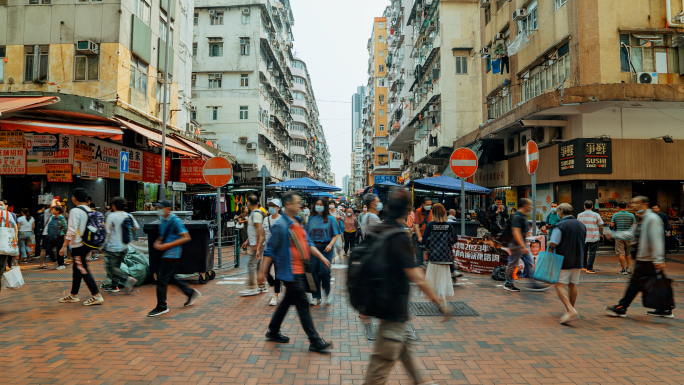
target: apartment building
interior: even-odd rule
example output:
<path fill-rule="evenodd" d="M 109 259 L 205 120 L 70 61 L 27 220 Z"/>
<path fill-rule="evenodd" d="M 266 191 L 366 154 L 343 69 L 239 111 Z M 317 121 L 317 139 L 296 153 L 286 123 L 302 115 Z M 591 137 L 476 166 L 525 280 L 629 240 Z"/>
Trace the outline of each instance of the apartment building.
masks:
<path fill-rule="evenodd" d="M 470 132 L 479 125 L 481 117 L 481 90 L 480 59 L 475 57 L 479 50 L 479 8 L 476 2 L 449 0 L 393 0 L 389 9 L 390 51 L 387 61 L 389 89 L 389 150 L 402 154 L 405 160 L 401 167 L 402 180 L 417 179 L 448 171 L 447 160 L 453 150 L 454 141 Z"/>
<path fill-rule="evenodd" d="M 362 118 L 366 88 L 365 86 L 359 86 L 356 93 L 352 95 L 352 132 L 351 165 L 352 174 L 350 177 L 351 191 L 355 192 L 365 187 L 363 157 L 363 133 Z"/>
<path fill-rule="evenodd" d="M 684 166 L 678 161 L 684 148 L 684 133 L 681 129 L 684 113 L 681 107 L 684 100 L 684 59 L 683 55 L 684 23 L 682 3 L 673 1 L 622 1 L 556 0 L 552 1 L 522 0 L 480 0 L 480 43 L 482 48 L 476 53 L 483 76 L 481 86 L 482 125 L 471 125 L 472 132 L 455 140 L 455 147 L 469 146 L 480 153 L 480 169 L 474 177 L 474 183 L 496 189 L 513 197 L 528 196 L 531 182 L 525 167 L 524 152 L 527 142 L 533 140 L 540 146 L 537 176 L 537 206 L 540 220 L 546 216 L 550 201 L 569 202 L 577 209 L 586 200 L 592 200 L 606 219 L 613 212 L 617 201 L 628 200 L 635 195 L 644 195 L 663 207 L 682 204 L 684 197 L 680 181 L 684 179 Z"/>

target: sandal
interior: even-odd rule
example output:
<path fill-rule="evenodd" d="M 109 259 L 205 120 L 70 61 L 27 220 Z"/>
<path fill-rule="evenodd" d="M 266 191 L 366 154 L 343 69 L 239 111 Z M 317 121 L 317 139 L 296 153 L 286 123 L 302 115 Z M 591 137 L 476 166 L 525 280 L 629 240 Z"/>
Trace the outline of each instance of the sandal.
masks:
<path fill-rule="evenodd" d="M 70 294 L 60 299 L 59 303 L 75 303 L 80 301 L 77 295 L 75 296 L 73 296 Z"/>
<path fill-rule="evenodd" d="M 41 265 L 43 266 L 39 266 L 39 269 L 48 269 L 48 265 Z"/>

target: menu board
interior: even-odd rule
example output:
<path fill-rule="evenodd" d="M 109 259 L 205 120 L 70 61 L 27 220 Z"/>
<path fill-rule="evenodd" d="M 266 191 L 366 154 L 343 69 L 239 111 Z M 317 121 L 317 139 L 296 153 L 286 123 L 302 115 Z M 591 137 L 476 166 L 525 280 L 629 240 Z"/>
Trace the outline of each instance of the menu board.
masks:
<path fill-rule="evenodd" d="M 206 184 L 203 175 L 203 168 L 206 162 L 206 161 L 200 158 L 196 158 L 194 159 L 181 159 L 181 166 L 180 181 L 187 184 Z"/>
<path fill-rule="evenodd" d="M 23 137 L 24 133 L 21 131 L 0 131 L 0 148 L 19 148 L 24 147 L 23 141 Z"/>
<path fill-rule="evenodd" d="M 161 183 L 161 156 L 152 153 L 144 152 L 143 163 L 144 163 L 143 170 L 144 168 L 143 179 L 144 182 L 157 183 Z M 170 176 L 170 170 L 171 162 L 169 157 L 165 157 L 165 172 L 166 180 L 168 180 Z"/>
<path fill-rule="evenodd" d="M 610 141 L 604 141 L 600 138 L 580 138 L 563 142 L 558 145 L 559 153 L 559 176 L 587 173 L 592 174 L 612 174 L 612 149 Z"/>
<path fill-rule="evenodd" d="M 0 148 L 0 175 L 26 175 L 26 150 L 22 148 Z"/>
<path fill-rule="evenodd" d="M 46 169 L 47 179 L 48 182 L 66 182 L 70 183 L 73 181 L 72 166 L 71 164 L 67 165 L 46 165 Z"/>

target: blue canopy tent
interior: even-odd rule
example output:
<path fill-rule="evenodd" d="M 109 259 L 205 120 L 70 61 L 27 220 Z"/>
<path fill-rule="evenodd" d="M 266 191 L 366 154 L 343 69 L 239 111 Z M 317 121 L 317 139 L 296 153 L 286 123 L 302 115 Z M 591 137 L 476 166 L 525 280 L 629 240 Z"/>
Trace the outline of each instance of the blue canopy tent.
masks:
<path fill-rule="evenodd" d="M 336 196 L 328 192 L 319 192 L 315 193 L 312 193 L 311 195 L 312 197 L 329 198 L 336 198 Z"/>
<path fill-rule="evenodd" d="M 326 184 L 322 182 L 304 177 L 306 178 L 299 178 L 290 180 L 268 185 L 270 187 L 277 187 L 285 189 L 303 191 L 307 192 L 320 191 L 340 191 L 343 189 L 330 185 Z"/>
<path fill-rule="evenodd" d="M 383 182 L 374 184 L 376 185 L 374 186 L 379 186 L 392 187 L 401 186 L 398 184 L 394 183 L 390 181 L 385 181 Z"/>
<path fill-rule="evenodd" d="M 458 179 L 446 176 L 435 177 L 415 180 L 411 182 L 415 188 L 437 191 L 448 192 L 461 192 L 461 181 Z M 465 189 L 467 194 L 487 194 L 492 193 L 490 189 L 465 182 Z"/>

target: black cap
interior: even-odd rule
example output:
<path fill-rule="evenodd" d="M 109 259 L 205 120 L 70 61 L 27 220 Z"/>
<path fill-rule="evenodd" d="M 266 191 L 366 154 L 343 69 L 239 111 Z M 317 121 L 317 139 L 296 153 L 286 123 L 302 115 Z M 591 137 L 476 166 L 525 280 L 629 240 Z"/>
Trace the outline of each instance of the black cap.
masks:
<path fill-rule="evenodd" d="M 167 200 L 161 200 L 154 203 L 153 203 L 155 207 L 170 208 L 172 207 L 171 202 Z"/>

